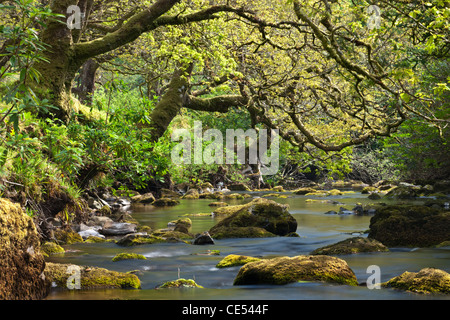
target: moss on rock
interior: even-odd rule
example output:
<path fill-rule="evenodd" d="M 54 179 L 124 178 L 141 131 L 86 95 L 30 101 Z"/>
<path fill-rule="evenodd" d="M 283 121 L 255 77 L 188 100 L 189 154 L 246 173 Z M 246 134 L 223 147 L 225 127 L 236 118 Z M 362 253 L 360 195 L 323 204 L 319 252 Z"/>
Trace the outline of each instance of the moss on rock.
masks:
<path fill-rule="evenodd" d="M 45 265 L 45 261 L 40 249 L 39 237 L 32 219 L 22 210 L 19 204 L 12 203 L 10 200 L 0 198 L 0 300 L 42 299 L 47 295 L 48 289 L 48 283 L 42 275 Z"/>
<path fill-rule="evenodd" d="M 140 254 L 132 253 L 120 253 L 118 254 L 112 258 L 112 261 L 115 262 L 125 260 L 131 260 L 135 259 L 140 260 L 146 260 L 148 259 L 144 256 Z"/>
<path fill-rule="evenodd" d="M 315 250 L 310 255 L 334 255 L 351 254 L 365 252 L 385 252 L 390 250 L 380 242 L 376 240 L 362 237 L 353 237 L 328 246 L 322 247 Z"/>
<path fill-rule="evenodd" d="M 278 204 L 274 201 L 262 198 L 258 198 L 244 205 L 226 207 L 217 209 L 214 213 L 218 212 L 227 212 L 229 215 L 212 227 L 209 232 L 213 237 L 218 239 L 222 238 L 249 237 L 264 237 L 276 235 L 283 236 L 296 231 L 297 227 L 297 223 L 294 217 L 289 214 L 287 205 Z"/>
<path fill-rule="evenodd" d="M 110 288 L 133 289 L 139 289 L 141 286 L 139 278 L 133 274 L 112 271 L 102 268 L 83 266 L 78 266 L 80 273 L 80 281 L 81 289 L 99 289 Z M 63 288 L 67 288 L 68 278 L 74 274 L 69 272 L 71 264 L 46 263 L 44 274 L 45 274 L 46 278 L 58 287 Z"/>
<path fill-rule="evenodd" d="M 157 287 L 158 289 L 171 288 L 204 288 L 196 283 L 194 280 L 190 279 L 177 279 L 177 280 L 165 282 L 165 283 Z"/>
<path fill-rule="evenodd" d="M 387 287 L 399 289 L 417 293 L 439 293 L 450 294 L 450 274 L 442 270 L 433 268 L 425 268 L 417 272 L 405 272 L 399 276 L 395 277 L 388 281 L 382 284 L 383 287 Z"/>
<path fill-rule="evenodd" d="M 65 252 L 64 248 L 63 248 L 59 245 L 53 242 L 45 242 L 45 243 L 41 245 L 41 251 L 48 256 L 56 254 L 64 254 Z"/>
<path fill-rule="evenodd" d="M 303 255 L 294 257 L 281 257 L 270 259 L 265 259 L 258 261 L 245 264 L 240 270 L 234 281 L 234 285 L 265 284 L 272 284 L 281 285 L 301 281 L 320 281 L 357 286 L 358 284 L 355 274 L 349 267 L 345 261 L 339 258 L 321 255 L 315 256 L 309 256 Z"/>
<path fill-rule="evenodd" d="M 436 245 L 444 241 L 450 240 L 450 212 L 446 212 L 435 208 L 430 208 L 426 206 L 414 205 L 393 205 L 391 206 L 381 206 L 377 207 L 375 215 L 370 219 L 370 231 L 368 237 L 375 239 L 390 247 L 401 246 L 413 246 L 424 247 Z"/>
<path fill-rule="evenodd" d="M 221 260 L 216 266 L 218 268 L 223 268 L 237 266 L 245 265 L 246 263 L 253 262 L 261 260 L 260 258 L 253 257 L 240 255 L 230 254 Z"/>
<path fill-rule="evenodd" d="M 179 204 L 180 203 L 179 200 L 175 199 L 167 198 L 161 198 L 156 200 L 151 204 L 154 206 L 160 207 L 167 206 L 175 206 Z"/>
<path fill-rule="evenodd" d="M 76 243 L 80 243 L 84 241 L 80 234 L 79 234 L 71 229 L 56 229 L 54 232 L 55 239 L 57 240 L 59 244 L 63 245 L 66 244 L 68 245 Z"/>
<path fill-rule="evenodd" d="M 305 195 L 309 193 L 313 193 L 317 191 L 316 189 L 309 187 L 303 187 L 305 188 L 300 188 L 293 191 L 291 191 L 295 194 L 300 195 Z"/>
<path fill-rule="evenodd" d="M 164 238 L 153 235 L 143 234 L 130 234 L 126 236 L 117 241 L 116 244 L 120 245 L 121 246 L 131 246 L 143 244 L 147 244 L 160 243 L 167 242 Z"/>

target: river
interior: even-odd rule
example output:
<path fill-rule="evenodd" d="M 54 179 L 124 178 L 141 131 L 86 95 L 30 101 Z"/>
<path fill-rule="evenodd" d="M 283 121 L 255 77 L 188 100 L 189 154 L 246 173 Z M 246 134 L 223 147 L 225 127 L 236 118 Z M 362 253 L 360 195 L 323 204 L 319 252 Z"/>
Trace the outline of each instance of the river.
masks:
<path fill-rule="evenodd" d="M 219 269 L 214 266 L 228 254 L 236 254 L 261 257 L 282 256 L 292 256 L 308 254 L 315 249 L 358 235 L 368 230 L 371 216 L 341 215 L 323 214 L 330 210 L 339 211 L 340 206 L 351 210 L 357 203 L 375 203 L 363 194 L 357 192 L 344 195 L 321 198 L 282 193 L 289 198 L 269 198 L 281 203 L 289 204 L 291 213 L 297 220 L 299 237 L 287 237 L 215 240 L 215 245 L 199 246 L 182 243 L 171 243 L 144 245 L 127 248 L 121 247 L 113 243 L 82 243 L 65 246 L 67 251 L 63 257 L 53 256 L 47 261 L 100 267 L 123 272 L 136 270 L 142 286 L 141 290 L 73 290 L 53 289 L 47 298 L 49 300 L 137 299 L 142 300 L 191 300 L 202 299 L 253 300 L 342 299 L 346 300 L 371 299 L 393 300 L 398 299 L 450 299 L 447 295 L 423 295 L 384 288 L 380 289 L 370 289 L 365 285 L 356 287 L 317 282 L 303 282 L 279 286 L 271 285 L 233 286 L 233 281 L 240 267 Z M 379 267 L 382 283 L 406 271 L 416 272 L 425 267 L 434 267 L 450 272 L 450 246 L 440 248 L 390 248 L 390 252 L 376 253 L 365 253 L 338 256 L 346 261 L 355 273 L 359 283 L 365 283 L 372 274 L 367 272 L 368 267 L 374 265 Z M 198 199 L 200 200 L 181 200 L 181 204 L 174 207 L 156 208 L 152 206 L 136 206 L 132 208 L 132 216 L 141 223 L 155 229 L 167 227 L 167 223 L 186 214 L 207 213 L 213 210 L 207 205 L 214 200 Z M 195 279 L 205 289 L 155 289 L 155 287 L 167 281 L 177 279 L 179 274 L 183 278 Z M 208 230 L 216 223 L 215 218 L 208 216 L 189 216 L 193 223 L 192 234 Z M 116 262 L 110 260 L 120 252 L 132 252 L 144 255 L 148 260 L 128 260 Z M 337 201 L 342 204 L 334 204 L 327 202 L 306 202 L 308 198 Z M 251 201 L 247 200 L 227 200 L 230 205 Z M 209 250 L 220 250 L 220 255 L 204 255 Z M 253 198 L 264 194 L 252 192 Z"/>

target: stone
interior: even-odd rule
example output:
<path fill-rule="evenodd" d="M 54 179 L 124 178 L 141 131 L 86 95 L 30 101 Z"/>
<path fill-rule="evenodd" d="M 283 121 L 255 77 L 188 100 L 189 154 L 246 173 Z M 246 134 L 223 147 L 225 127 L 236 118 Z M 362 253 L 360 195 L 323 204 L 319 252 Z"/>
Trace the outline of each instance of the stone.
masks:
<path fill-rule="evenodd" d="M 161 191 L 161 198 L 180 198 L 181 196 L 178 192 L 170 190 L 171 189 L 162 188 Z"/>
<path fill-rule="evenodd" d="M 317 191 L 316 189 L 309 187 L 303 187 L 305 188 L 300 188 L 293 191 L 291 191 L 295 194 L 300 195 L 305 195 L 309 193 L 313 193 Z"/>
<path fill-rule="evenodd" d="M 450 212 L 419 205 L 390 205 L 386 206 L 381 206 L 377 207 L 375 215 L 371 218 L 369 228 L 370 229 L 368 237 L 379 241 L 389 247 L 405 246 L 410 247 L 426 247 L 436 245 L 444 241 L 450 240 Z"/>
<path fill-rule="evenodd" d="M 162 243 L 167 241 L 164 238 L 155 236 L 156 235 L 151 235 L 140 233 L 134 233 L 126 235 L 116 242 L 117 245 L 124 246 L 131 246 L 145 244 Z"/>
<path fill-rule="evenodd" d="M 160 207 L 167 206 L 175 206 L 179 204 L 180 203 L 179 200 L 167 198 L 161 198 L 156 200 L 151 204 L 154 206 Z"/>
<path fill-rule="evenodd" d="M 203 288 L 203 287 L 197 284 L 194 280 L 190 279 L 177 279 L 177 280 L 165 282 L 165 283 L 157 287 L 157 289 L 174 288 Z"/>
<path fill-rule="evenodd" d="M 207 205 L 210 205 L 208 206 L 215 207 L 223 207 L 228 206 L 228 203 L 224 202 L 213 202 Z"/>
<path fill-rule="evenodd" d="M 215 244 L 213 239 L 209 233 L 207 232 L 203 232 L 203 233 L 196 235 L 196 236 L 193 242 L 194 245 L 200 245 Z"/>
<path fill-rule="evenodd" d="M 322 255 L 313 256 L 303 255 L 292 257 L 279 257 L 271 259 L 263 259 L 259 261 L 248 263 L 241 267 L 234 281 L 234 285 L 274 284 L 275 285 L 281 285 L 301 281 L 319 281 L 357 286 L 358 282 L 354 273 L 344 260 L 334 257 Z"/>
<path fill-rule="evenodd" d="M 395 277 L 384 283 L 381 285 L 384 287 L 394 288 L 411 292 L 426 294 L 435 293 L 450 294 L 450 274 L 442 270 L 433 268 L 425 268 L 417 272 L 405 272 L 399 276 Z"/>
<path fill-rule="evenodd" d="M 154 202 L 155 200 L 155 198 L 153 194 L 151 193 L 146 193 L 142 195 L 137 195 L 132 197 L 131 199 L 132 203 L 150 204 Z"/>
<path fill-rule="evenodd" d="M 119 253 L 112 258 L 112 261 L 115 262 L 125 260 L 146 260 L 148 259 L 144 256 L 140 254 L 132 253 Z"/>
<path fill-rule="evenodd" d="M 371 193 L 368 197 L 368 199 L 373 200 L 377 200 L 381 199 L 381 196 L 377 193 Z"/>
<path fill-rule="evenodd" d="M 229 190 L 234 191 L 251 191 L 251 189 L 244 183 L 234 183 L 232 184 L 227 186 Z"/>
<path fill-rule="evenodd" d="M 389 192 L 384 196 L 388 198 L 403 199 L 413 199 L 419 196 L 420 196 L 421 187 L 410 185 L 403 185 L 394 188 L 389 191 Z"/>
<path fill-rule="evenodd" d="M 128 289 L 139 289 L 141 286 L 139 278 L 135 274 L 112 271 L 102 268 L 65 264 L 51 263 L 47 262 L 45 268 L 45 276 L 57 287 L 67 289 L 68 279 L 70 284 L 70 282 L 73 278 L 75 271 L 79 271 L 80 278 L 79 279 L 80 289 L 105 289 L 109 288 Z M 76 281 L 71 282 L 76 285 Z M 67 272 L 71 270 L 73 272 Z"/>
<path fill-rule="evenodd" d="M 168 227 L 174 231 L 175 231 L 188 234 L 192 226 L 192 220 L 189 218 L 180 218 L 180 219 L 172 221 L 168 223 Z"/>
<path fill-rule="evenodd" d="M 10 200 L 0 198 L 0 300 L 36 300 L 45 298 L 48 292 L 48 284 L 43 273 L 45 265 L 44 257 L 40 250 L 40 244 L 39 237 L 32 219 L 23 211 L 19 204 L 12 203 Z"/>
<path fill-rule="evenodd" d="M 247 256 L 231 254 L 221 260 L 216 266 L 216 268 L 223 268 L 237 266 L 241 266 L 246 264 L 250 262 L 260 261 L 261 259 L 259 258 Z"/>
<path fill-rule="evenodd" d="M 103 226 L 99 231 L 102 235 L 108 236 L 127 235 L 125 234 L 135 233 L 136 231 L 137 225 L 135 224 L 130 223 L 114 222 L 106 222 Z"/>
<path fill-rule="evenodd" d="M 317 249 L 310 253 L 312 255 L 334 255 L 351 254 L 365 252 L 385 252 L 390 250 L 380 242 L 376 240 L 368 238 L 360 237 L 354 237 L 352 238 L 346 239 L 337 243 L 333 244 L 323 247 Z"/>
<path fill-rule="evenodd" d="M 193 200 L 195 199 L 199 199 L 199 193 L 197 189 L 190 189 L 180 198 L 185 199 L 189 199 Z"/>
<path fill-rule="evenodd" d="M 64 248 L 53 242 L 45 242 L 45 243 L 41 245 L 41 251 L 42 253 L 47 255 L 48 256 L 56 254 L 64 254 L 65 252 Z"/>
<path fill-rule="evenodd" d="M 79 243 L 84 241 L 82 237 L 78 233 L 69 228 L 66 229 L 58 229 L 54 230 L 54 236 L 58 243 L 59 244 L 64 245 L 68 245 L 76 243 Z"/>
<path fill-rule="evenodd" d="M 212 227 L 209 231 L 212 236 L 216 238 L 220 235 L 221 238 L 230 237 L 252 237 L 256 236 L 263 237 L 276 235 L 283 236 L 296 231 L 297 227 L 297 222 L 293 216 L 288 212 L 288 205 L 279 204 L 274 201 L 262 198 L 258 198 L 244 205 L 219 208 L 220 209 L 236 210 Z M 238 228 L 248 228 L 240 230 Z"/>

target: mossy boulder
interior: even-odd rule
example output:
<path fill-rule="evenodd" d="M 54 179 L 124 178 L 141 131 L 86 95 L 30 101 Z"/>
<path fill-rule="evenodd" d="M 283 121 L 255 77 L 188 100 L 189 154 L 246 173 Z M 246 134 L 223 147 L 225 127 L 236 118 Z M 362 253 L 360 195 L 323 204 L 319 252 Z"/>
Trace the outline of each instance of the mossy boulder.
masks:
<path fill-rule="evenodd" d="M 346 239 L 337 243 L 323 247 L 317 249 L 310 253 L 312 255 L 335 255 L 350 254 L 366 252 L 385 252 L 390 250 L 380 242 L 376 240 L 368 238 L 362 237 L 351 237 L 353 238 Z"/>
<path fill-rule="evenodd" d="M 405 272 L 399 276 L 395 277 L 381 285 L 384 287 L 388 287 L 418 293 L 437 293 L 450 294 L 450 274 L 442 270 L 433 268 L 425 268 L 417 272 Z"/>
<path fill-rule="evenodd" d="M 79 269 L 80 283 L 81 289 L 104 289 L 108 288 L 129 289 L 139 289 L 141 286 L 139 278 L 134 274 L 112 271 L 102 268 L 83 266 L 75 266 L 74 270 Z M 68 277 L 73 277 L 74 273 L 68 272 L 73 265 L 68 264 L 46 263 L 45 270 L 45 277 L 53 284 L 60 288 L 67 288 L 67 283 L 71 281 Z"/>
<path fill-rule="evenodd" d="M 162 198 L 179 198 L 182 196 L 177 192 L 169 189 L 163 188 L 160 191 L 161 196 L 159 197 Z"/>
<path fill-rule="evenodd" d="M 197 189 L 189 189 L 182 197 L 182 199 L 191 199 L 191 200 L 195 199 L 199 199 L 199 193 Z"/>
<path fill-rule="evenodd" d="M 373 186 L 368 186 L 364 187 L 361 191 L 362 194 L 368 194 L 372 192 L 378 191 L 379 190 L 375 187 Z"/>
<path fill-rule="evenodd" d="M 39 236 L 35 226 L 31 218 L 21 209 L 20 205 L 13 203 L 9 200 L 0 198 L 0 300 L 27 300 L 42 299 L 48 294 L 48 283 L 42 275 L 44 270 L 45 264 L 44 257 L 40 250 Z"/>
<path fill-rule="evenodd" d="M 179 204 L 180 203 L 179 200 L 175 199 L 167 198 L 161 198 L 156 200 L 151 204 L 154 206 L 158 207 L 171 206 L 175 206 Z"/>
<path fill-rule="evenodd" d="M 259 258 L 247 256 L 231 254 L 221 260 L 216 266 L 218 268 L 223 268 L 237 266 L 241 266 L 251 262 L 260 261 L 261 259 Z"/>
<path fill-rule="evenodd" d="M 214 207 L 224 207 L 228 206 L 228 203 L 224 202 L 213 202 L 209 204 L 209 206 Z"/>
<path fill-rule="evenodd" d="M 132 203 L 151 204 L 155 201 L 155 198 L 153 194 L 151 193 L 146 193 L 142 195 L 137 195 L 132 197 L 131 200 Z"/>
<path fill-rule="evenodd" d="M 303 187 L 305 188 L 300 188 L 293 191 L 291 191 L 295 194 L 300 195 L 305 195 L 309 193 L 313 193 L 317 191 L 316 189 L 309 187 Z"/>
<path fill-rule="evenodd" d="M 125 260 L 146 260 L 148 259 L 144 256 L 140 254 L 132 253 L 119 253 L 112 258 L 112 261 L 115 262 Z"/>
<path fill-rule="evenodd" d="M 197 284 L 194 280 L 190 279 L 177 279 L 177 280 L 165 282 L 165 283 L 157 287 L 157 289 L 174 288 L 203 288 L 203 287 Z"/>
<path fill-rule="evenodd" d="M 450 212 L 442 211 L 438 209 L 425 206 L 415 205 L 392 205 L 390 206 L 383 206 L 377 207 L 375 215 L 371 218 L 369 227 L 370 229 L 368 237 L 379 241 L 389 247 L 403 246 L 412 247 L 426 247 L 436 245 L 444 241 L 450 240 Z"/>
<path fill-rule="evenodd" d="M 58 243 L 58 244 L 63 245 L 68 245 L 76 243 L 80 243 L 84 241 L 80 234 L 76 232 L 69 228 L 70 229 L 58 229 L 54 230 L 54 236 Z"/>
<path fill-rule="evenodd" d="M 385 197 L 389 198 L 402 199 L 413 199 L 420 196 L 421 194 L 421 187 L 419 186 L 406 186 L 402 185 L 404 186 L 398 186 L 389 190 L 385 196 Z"/>
<path fill-rule="evenodd" d="M 180 219 L 169 222 L 168 225 L 169 228 L 173 228 L 173 231 L 175 231 L 188 234 L 192 226 L 192 220 L 189 218 L 180 218 Z"/>
<path fill-rule="evenodd" d="M 284 188 L 282 187 L 284 186 L 276 186 L 272 188 L 269 190 L 276 192 L 285 192 Z"/>
<path fill-rule="evenodd" d="M 209 232 L 213 238 L 240 237 L 263 237 L 276 235 L 283 236 L 296 231 L 297 227 L 297 222 L 293 216 L 288 212 L 288 205 L 279 204 L 271 200 L 258 198 L 244 205 L 226 207 L 217 209 L 228 209 L 230 212 L 236 210 L 212 227 Z"/>
<path fill-rule="evenodd" d="M 244 183 L 234 183 L 232 184 L 227 186 L 228 189 L 232 191 L 251 191 L 251 189 Z"/>
<path fill-rule="evenodd" d="M 322 255 L 312 256 L 303 255 L 294 257 L 279 257 L 271 259 L 265 259 L 258 261 L 248 263 L 241 267 L 234 281 L 234 285 L 270 284 L 281 285 L 301 281 L 320 281 L 357 286 L 358 282 L 354 273 L 344 260 L 334 257 Z"/>
<path fill-rule="evenodd" d="M 45 242 L 45 243 L 41 245 L 41 252 L 47 256 L 53 255 L 56 254 L 64 254 L 65 252 L 64 248 L 63 248 L 59 245 L 53 242 Z"/>
<path fill-rule="evenodd" d="M 237 238 L 261 238 L 276 237 L 276 235 L 260 227 L 233 227 L 219 226 L 221 227 L 216 227 L 210 230 L 211 235 L 216 239 Z"/>

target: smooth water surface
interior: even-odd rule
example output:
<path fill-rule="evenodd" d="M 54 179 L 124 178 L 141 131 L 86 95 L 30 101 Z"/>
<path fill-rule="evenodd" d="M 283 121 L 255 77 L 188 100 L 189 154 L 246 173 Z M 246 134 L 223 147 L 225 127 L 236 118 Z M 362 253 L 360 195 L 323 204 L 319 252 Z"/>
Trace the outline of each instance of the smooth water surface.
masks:
<path fill-rule="evenodd" d="M 341 215 L 323 214 L 330 210 L 339 211 L 340 206 L 350 210 L 358 203 L 373 203 L 364 195 L 357 193 L 321 198 L 295 195 L 284 193 L 288 198 L 269 198 L 281 203 L 289 204 L 291 213 L 297 220 L 299 237 L 287 237 L 215 240 L 216 245 L 198 246 L 181 243 L 172 243 L 141 245 L 129 248 L 121 247 L 113 243 L 77 244 L 65 247 L 71 250 L 62 257 L 52 257 L 49 261 L 56 262 L 95 266 L 123 272 L 136 270 L 142 286 L 141 290 L 77 290 L 73 291 L 54 289 L 47 299 L 168 299 L 172 300 L 181 299 L 191 300 L 196 299 L 294 300 L 300 299 L 450 299 L 450 297 L 442 295 L 423 295 L 398 291 L 393 289 L 369 289 L 364 285 L 356 287 L 316 282 L 296 283 L 282 286 L 268 285 L 233 286 L 233 281 L 240 267 L 219 269 L 214 266 L 228 254 L 237 254 L 262 257 L 283 256 L 293 256 L 307 254 L 317 248 L 363 234 L 369 227 L 371 216 Z M 358 254 L 338 256 L 346 261 L 355 273 L 359 283 L 365 283 L 372 273 L 367 273 L 367 268 L 372 265 L 380 266 L 382 283 L 406 271 L 416 272 L 425 267 L 434 267 L 450 272 L 450 246 L 441 248 L 390 248 L 391 252 Z M 215 200 L 181 200 L 181 204 L 175 207 L 157 208 L 150 206 L 133 207 L 133 215 L 142 225 L 148 225 L 153 229 L 166 228 L 168 222 L 177 219 L 185 214 L 208 213 L 215 210 L 207 205 Z M 192 278 L 205 289 L 155 289 L 155 287 L 167 281 L 177 279 L 179 274 L 181 278 Z M 218 220 L 210 216 L 189 216 L 193 223 L 192 234 L 209 230 Z M 148 260 L 130 260 L 115 262 L 110 261 L 115 255 L 122 252 L 133 252 L 146 256 Z M 220 255 L 216 256 L 204 255 L 209 250 L 220 250 Z M 240 201 L 232 200 L 226 201 L 231 205 L 250 201 L 252 198 Z M 323 202 L 305 202 L 309 198 L 323 200 Z M 326 200 L 337 201 L 341 204 L 333 204 Z M 249 193 L 255 197 L 264 193 Z"/>

